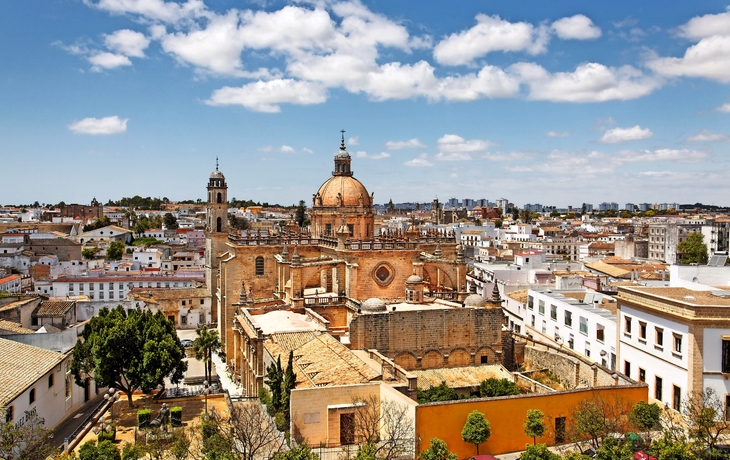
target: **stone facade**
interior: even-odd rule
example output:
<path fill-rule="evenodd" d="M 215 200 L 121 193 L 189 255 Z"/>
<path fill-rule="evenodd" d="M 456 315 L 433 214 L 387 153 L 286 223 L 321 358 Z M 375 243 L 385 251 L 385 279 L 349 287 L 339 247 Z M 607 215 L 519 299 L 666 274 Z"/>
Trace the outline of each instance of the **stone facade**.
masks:
<path fill-rule="evenodd" d="M 376 349 L 384 355 L 392 359 L 406 370 L 466 366 L 485 363 L 502 363 L 502 326 L 504 317 L 501 309 L 456 308 L 408 311 L 400 311 L 356 316 L 350 323 L 350 340 L 352 349 Z"/>

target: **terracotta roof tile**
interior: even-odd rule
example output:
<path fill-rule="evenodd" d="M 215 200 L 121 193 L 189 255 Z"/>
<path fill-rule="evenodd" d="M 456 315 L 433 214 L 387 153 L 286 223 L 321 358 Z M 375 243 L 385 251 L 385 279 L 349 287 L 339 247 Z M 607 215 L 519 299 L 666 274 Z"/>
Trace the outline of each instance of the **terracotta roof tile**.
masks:
<path fill-rule="evenodd" d="M 63 361 L 65 356 L 60 353 L 9 340 L 0 338 L 0 378 L 0 407 L 6 406 L 30 386 Z"/>

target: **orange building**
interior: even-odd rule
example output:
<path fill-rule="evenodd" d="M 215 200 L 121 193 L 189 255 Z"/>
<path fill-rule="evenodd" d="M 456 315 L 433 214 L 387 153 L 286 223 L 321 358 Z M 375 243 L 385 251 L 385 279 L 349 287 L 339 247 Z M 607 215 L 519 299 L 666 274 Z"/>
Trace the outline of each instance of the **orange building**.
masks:
<path fill-rule="evenodd" d="M 540 409 L 545 415 L 545 421 L 548 428 L 545 435 L 537 440 L 550 446 L 567 441 L 565 437 L 566 430 L 571 424 L 571 412 L 581 401 L 598 397 L 605 401 L 624 400 L 631 408 L 637 401 L 647 401 L 647 387 L 644 383 L 630 385 L 610 386 L 555 392 L 482 399 L 464 400 L 424 404 L 416 406 L 416 425 L 417 453 L 429 448 L 429 440 L 435 437 L 442 439 L 447 443 L 449 450 L 457 455 L 459 459 L 465 459 L 476 454 L 475 446 L 462 440 L 461 431 L 469 413 L 475 410 L 482 412 L 491 425 L 491 437 L 479 446 L 479 454 L 500 454 L 524 450 L 526 445 L 532 443 L 532 438 L 525 436 L 523 424 L 528 409 Z"/>

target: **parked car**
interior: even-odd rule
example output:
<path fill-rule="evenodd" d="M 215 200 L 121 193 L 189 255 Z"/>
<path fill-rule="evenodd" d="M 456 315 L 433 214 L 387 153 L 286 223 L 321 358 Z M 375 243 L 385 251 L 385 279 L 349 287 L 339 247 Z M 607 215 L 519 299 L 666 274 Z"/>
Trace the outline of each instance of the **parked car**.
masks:
<path fill-rule="evenodd" d="M 188 348 L 193 346 L 193 340 L 189 339 L 183 339 L 182 338 L 181 343 L 183 346 L 183 347 Z"/>

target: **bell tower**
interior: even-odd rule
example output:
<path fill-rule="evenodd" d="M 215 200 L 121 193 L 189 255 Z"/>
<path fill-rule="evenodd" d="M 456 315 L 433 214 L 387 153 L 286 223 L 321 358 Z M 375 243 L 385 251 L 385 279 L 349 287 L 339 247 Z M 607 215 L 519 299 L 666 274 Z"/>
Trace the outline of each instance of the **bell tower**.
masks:
<path fill-rule="evenodd" d="M 227 186 L 224 175 L 218 170 L 218 160 L 216 157 L 216 169 L 210 176 L 207 188 L 208 193 L 206 231 L 208 233 L 228 233 L 228 215 Z"/>
<path fill-rule="evenodd" d="M 341 145 L 339 149 L 339 152 L 335 155 L 334 160 L 335 171 L 333 171 L 333 176 L 352 176 L 353 174 L 351 170 L 351 158 L 345 147 L 344 134 L 345 130 L 341 130 L 342 138 Z"/>

